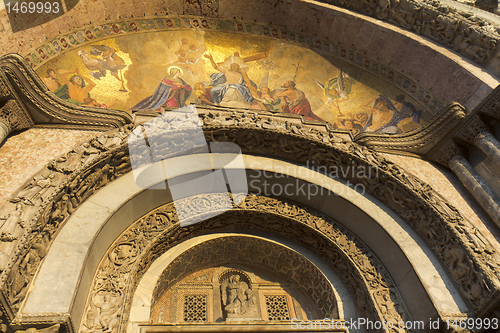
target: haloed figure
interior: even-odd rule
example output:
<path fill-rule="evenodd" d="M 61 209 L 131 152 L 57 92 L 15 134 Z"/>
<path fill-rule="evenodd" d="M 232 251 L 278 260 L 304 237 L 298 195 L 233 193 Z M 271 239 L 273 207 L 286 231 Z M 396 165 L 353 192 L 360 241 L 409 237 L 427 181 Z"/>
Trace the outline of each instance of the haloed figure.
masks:
<path fill-rule="evenodd" d="M 183 73 L 180 67 L 173 66 L 168 69 L 169 76 L 165 77 L 152 95 L 144 99 L 130 109 L 133 111 L 152 110 L 158 110 L 162 107 L 183 107 L 191 94 L 192 89 L 181 77 Z"/>

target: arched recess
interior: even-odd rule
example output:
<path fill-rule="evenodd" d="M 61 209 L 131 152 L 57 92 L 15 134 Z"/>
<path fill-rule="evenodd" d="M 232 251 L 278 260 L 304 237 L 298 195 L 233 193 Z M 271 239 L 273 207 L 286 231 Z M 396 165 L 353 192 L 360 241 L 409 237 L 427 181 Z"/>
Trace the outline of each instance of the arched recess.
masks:
<path fill-rule="evenodd" d="M 260 170 L 267 181 L 287 186 L 281 177 L 270 177 L 277 172 L 286 172 L 290 183 L 302 186 L 314 181 L 324 189 L 325 202 L 315 202 L 314 198 L 292 198 L 314 205 L 322 205 L 321 210 L 342 208 L 343 223 L 352 227 L 357 223 L 366 231 L 361 236 L 385 251 L 374 253 L 347 229 L 327 216 L 318 212 L 309 213 L 310 208 L 302 207 L 292 203 L 264 197 L 250 197 L 242 209 L 243 213 L 215 218 L 208 220 L 208 226 L 202 223 L 183 229 L 167 220 L 175 218 L 172 207 L 161 207 L 148 214 L 129 227 L 108 251 L 110 239 L 116 239 L 120 231 L 125 229 L 134 215 L 141 211 L 137 207 L 147 211 L 170 199 L 168 195 L 157 190 L 144 191 L 134 186 L 132 174 L 128 174 L 101 190 L 83 204 L 70 219 L 57 238 L 35 282 L 33 290 L 22 310 L 23 315 L 36 315 L 35 311 L 46 312 L 70 312 L 76 324 L 80 318 L 85 321 L 90 310 L 82 305 L 90 292 L 102 291 L 102 283 L 113 286 L 127 286 L 127 291 L 111 290 L 112 295 L 121 295 L 122 308 L 121 319 L 127 317 L 130 296 L 141 273 L 163 251 L 187 238 L 208 231 L 251 229 L 277 234 L 304 245 L 316 252 L 337 271 L 357 302 L 365 307 L 364 317 L 374 320 L 400 321 L 386 316 L 395 315 L 394 311 L 404 309 L 404 302 L 408 303 L 409 312 L 400 314 L 406 319 L 416 317 L 420 320 L 427 320 L 433 316 L 453 313 L 457 315 L 466 309 L 443 272 L 435 269 L 434 265 L 439 266 L 422 243 L 415 234 L 408 236 L 405 232 L 411 232 L 411 228 L 401 228 L 402 221 L 396 221 L 393 214 L 364 198 L 344 184 L 338 182 L 333 186 L 321 180 L 327 177 L 289 163 L 265 158 L 248 156 L 245 164 L 251 166 L 253 171 Z M 132 268 L 124 268 L 123 263 L 111 270 L 110 253 L 128 251 L 119 247 L 134 240 L 138 234 L 144 237 L 134 248 L 143 246 L 140 256 L 138 252 L 130 263 Z M 56 284 L 47 283 L 55 274 L 68 285 L 80 287 L 74 294 L 70 290 L 64 291 Z M 193 208 L 203 214 L 202 198 L 189 198 L 188 205 L 194 203 Z M 93 288 L 89 285 L 99 263 L 100 258 L 104 258 L 96 280 Z M 67 255 L 69 243 L 76 248 L 83 248 L 75 255 Z M 195 163 L 177 158 L 178 165 L 200 165 Z M 208 208 L 218 211 L 217 200 L 212 199 Z M 327 187 L 335 188 L 340 196 L 326 193 Z M 120 276 L 120 271 L 129 272 L 134 271 L 133 277 Z M 283 219 L 297 220 L 302 222 L 284 223 Z M 393 234 L 389 236 L 382 228 L 390 229 Z M 121 208 L 108 219 L 110 212 L 115 211 L 117 207 Z M 261 213 L 254 216 L 250 214 L 253 209 Z M 350 257 L 346 260 L 337 260 L 346 254 Z M 162 228 L 169 229 L 161 237 Z M 113 282 L 106 279 L 110 277 L 117 277 Z M 334 238 L 327 243 L 323 238 Z M 296 179 L 294 174 L 306 179 Z M 68 269 L 75 264 L 77 269 Z M 175 166 L 176 158 L 170 162 Z"/>
<path fill-rule="evenodd" d="M 163 294 L 193 272 L 202 268 L 218 267 L 206 279 L 217 287 L 221 281 L 237 271 L 253 290 L 260 278 L 254 272 L 274 277 L 275 281 L 282 281 L 300 292 L 295 295 L 305 292 L 309 293 L 300 295 L 303 300 L 310 299 L 298 307 L 303 310 L 310 306 L 311 311 L 302 317 L 319 317 L 318 307 L 322 309 L 322 316 L 335 319 L 353 318 L 356 314 L 354 304 L 338 277 L 319 258 L 305 248 L 278 237 L 272 239 L 250 234 L 251 233 L 229 233 L 209 234 L 192 238 L 168 250 L 151 264 L 140 280 L 134 293 L 129 320 L 133 322 L 173 323 L 172 312 L 169 320 L 166 313 L 162 321 L 154 312 L 160 305 Z M 219 308 L 212 321 L 223 316 L 219 299 Z M 317 304 L 319 299 L 325 304 Z M 202 280 L 198 276 L 195 280 Z"/>
<path fill-rule="evenodd" d="M 372 212 L 374 208 L 387 206 L 404 218 L 430 246 L 447 271 L 471 309 L 477 313 L 486 313 L 493 305 L 484 293 L 477 290 L 485 284 L 476 285 L 476 276 L 480 276 L 482 283 L 488 283 L 491 290 L 495 290 L 496 280 L 495 251 L 481 256 L 482 247 L 476 247 L 476 254 L 471 249 L 481 239 L 479 233 L 465 233 L 468 223 L 461 215 L 430 188 L 396 166 L 363 148 L 358 147 L 332 132 L 320 131 L 318 126 L 306 124 L 301 128 L 285 127 L 283 117 L 276 117 L 250 124 L 233 120 L 234 113 L 220 111 L 218 119 L 210 118 L 205 123 L 205 133 L 208 141 L 232 141 L 238 143 L 244 152 L 254 155 L 264 154 L 271 156 L 274 164 L 285 158 L 292 165 L 308 170 L 303 165 L 308 165 L 308 161 L 316 162 L 318 166 L 377 166 L 379 175 L 366 179 L 353 175 L 346 175 L 346 179 L 366 186 L 367 193 L 363 196 L 357 194 L 348 200 L 354 203 L 367 198 L 369 193 L 382 202 L 365 210 Z M 93 236 L 111 213 L 114 218 L 129 220 L 132 216 L 138 218 L 170 199 L 157 196 L 151 191 L 143 191 L 135 186 L 129 174 L 107 185 L 108 181 L 115 177 L 118 169 L 123 172 L 131 168 L 122 143 L 128 130 L 104 136 L 92 145 L 101 147 L 100 155 L 83 162 L 78 171 L 70 174 L 58 171 L 58 162 L 51 164 L 50 170 L 58 176 L 60 183 L 45 194 L 43 202 L 32 217 L 32 234 L 25 243 L 25 247 L 17 249 L 17 256 L 12 256 L 12 263 L 20 263 L 20 256 L 24 257 L 31 248 L 36 235 L 58 229 L 60 223 L 70 215 L 79 223 L 94 224 L 92 234 L 65 234 L 81 241 L 86 238 L 87 248 L 91 243 Z M 80 181 L 79 175 L 94 175 L 95 183 L 86 185 L 88 190 L 82 191 L 82 202 L 94 191 L 100 188 L 96 195 L 109 189 L 111 194 L 97 201 L 88 198 L 85 202 L 93 207 L 90 216 L 79 216 L 80 209 L 72 214 L 66 210 L 63 215 L 61 208 L 68 208 L 68 198 L 72 199 Z M 81 260 L 88 252 L 87 264 L 93 261 L 94 269 L 83 271 L 79 283 L 89 285 L 93 275 L 110 242 L 119 235 L 102 242 L 93 242 L 92 251 L 79 252 Z M 72 307 L 71 296 L 68 303 L 45 302 L 47 306 L 62 306 L 62 310 L 56 312 L 80 314 L 71 317 L 77 322 L 83 312 L 82 305 L 75 302 Z M 325 197 L 320 196 L 311 207 L 318 210 L 331 210 L 326 213 L 335 216 L 335 210 L 324 201 Z M 107 223 L 97 235 L 105 235 L 111 228 L 115 234 L 123 231 L 127 226 Z M 30 302 L 29 298 L 20 314 L 19 321 L 39 316 L 28 311 Z M 18 270 L 8 270 L 2 275 L 10 281 L 20 275 Z M 403 221 L 388 210 L 377 217 L 396 219 L 399 226 Z M 76 266 L 64 267 L 78 277 L 82 266 L 75 261 Z M 137 192 L 138 204 L 122 205 L 132 195 Z M 467 276 L 457 274 L 466 265 L 474 265 Z M 468 258 L 458 263 L 451 254 L 458 252 Z M 62 243 L 55 242 L 50 249 L 56 254 Z M 49 272 L 48 276 L 64 279 L 64 274 Z M 102 171 L 106 164 L 117 165 L 112 171 Z M 129 177 L 128 185 L 121 189 L 117 184 Z M 22 287 L 14 296 L 22 297 L 27 287 Z M 417 227 L 421 221 L 429 225 L 424 228 Z M 36 282 L 31 297 L 39 290 Z M 315 172 L 315 177 L 328 177 Z M 39 309 L 41 317 L 47 311 Z M 42 269 L 37 278 L 43 277 Z M 75 202 L 75 209 L 81 202 Z M 64 235 L 64 228 L 58 236 Z M 449 241 L 442 245 L 442 239 Z M 341 215 L 338 220 L 345 222 Z M 317 179 L 310 183 L 319 183 Z M 387 234 L 392 234 L 388 227 Z M 47 256 L 45 263 L 50 262 Z M 12 282 L 9 286 L 12 293 Z M 384 256 L 377 254 L 382 260 Z M 224 120 L 225 124 L 217 123 Z M 347 226 L 353 228 L 354 224 Z"/>

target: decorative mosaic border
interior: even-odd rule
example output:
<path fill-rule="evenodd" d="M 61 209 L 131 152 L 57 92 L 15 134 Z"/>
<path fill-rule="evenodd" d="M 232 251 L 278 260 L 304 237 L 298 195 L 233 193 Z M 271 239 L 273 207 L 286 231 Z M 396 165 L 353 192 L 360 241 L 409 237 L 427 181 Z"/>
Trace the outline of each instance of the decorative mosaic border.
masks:
<path fill-rule="evenodd" d="M 332 56 L 360 68 L 364 71 L 368 72 L 395 86 L 416 100 L 429 111 L 436 113 L 440 112 L 444 107 L 443 102 L 413 80 L 399 72 L 381 63 L 346 48 L 318 38 L 281 29 L 276 27 L 238 21 L 223 20 L 219 19 L 188 16 L 174 16 L 172 17 L 157 17 L 111 21 L 105 24 L 89 26 L 58 37 L 53 38 L 40 47 L 35 48 L 24 57 L 31 67 L 35 70 L 57 56 L 71 49 L 100 40 L 111 38 L 121 35 L 145 32 L 194 29 L 192 30 L 218 30 L 224 32 L 247 34 L 257 36 L 269 37 L 281 41 L 294 43 L 312 50 L 320 54 Z"/>

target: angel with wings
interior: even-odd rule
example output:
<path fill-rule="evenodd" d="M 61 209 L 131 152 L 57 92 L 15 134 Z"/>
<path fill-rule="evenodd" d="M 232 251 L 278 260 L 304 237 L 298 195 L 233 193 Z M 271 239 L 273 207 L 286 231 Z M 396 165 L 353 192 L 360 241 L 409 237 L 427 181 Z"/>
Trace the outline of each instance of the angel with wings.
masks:
<path fill-rule="evenodd" d="M 82 60 L 84 64 L 91 73 L 89 74 L 94 78 L 98 80 L 107 75 L 108 69 L 113 77 L 114 76 L 117 80 L 121 82 L 121 86 L 120 91 L 127 92 L 124 85 L 124 81 L 122 71 L 126 66 L 125 62 L 121 57 L 117 55 L 117 50 L 105 45 L 92 45 L 90 53 L 86 50 L 79 50 L 77 53 Z M 91 58 L 90 55 L 96 56 L 101 58 Z"/>

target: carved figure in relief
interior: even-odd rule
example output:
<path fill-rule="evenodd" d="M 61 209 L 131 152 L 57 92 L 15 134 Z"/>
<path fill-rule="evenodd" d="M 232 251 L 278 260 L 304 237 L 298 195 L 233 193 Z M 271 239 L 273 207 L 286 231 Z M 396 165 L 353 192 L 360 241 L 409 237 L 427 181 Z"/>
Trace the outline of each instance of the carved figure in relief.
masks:
<path fill-rule="evenodd" d="M 227 311 L 228 315 L 232 314 L 241 315 L 253 313 L 256 313 L 256 306 L 255 297 L 245 281 L 240 281 L 240 275 L 234 274 L 229 277 L 229 279 L 224 281 L 221 286 L 222 297 L 224 308 Z"/>
<path fill-rule="evenodd" d="M 392 300 L 390 294 L 390 292 L 386 290 L 387 291 L 380 291 L 375 293 L 375 297 L 379 300 L 380 308 L 382 314 L 388 321 L 397 322 L 401 322 L 403 318 L 401 316 L 396 310 L 396 306 Z M 402 328 L 394 327 L 396 332 L 404 332 L 406 331 Z"/>
<path fill-rule="evenodd" d="M 92 331 L 94 332 L 100 329 L 101 332 L 112 332 L 116 329 L 119 324 L 119 319 L 120 303 L 118 297 L 113 297 L 110 293 L 106 293 L 103 295 L 96 295 L 92 300 L 93 304 L 97 310 L 93 315 L 93 322 L 88 324 L 92 324 Z"/>
<path fill-rule="evenodd" d="M 38 234 L 35 238 L 31 247 L 28 253 L 25 257 L 21 263 L 21 267 L 24 267 L 26 273 L 28 277 L 34 275 L 40 261 L 44 258 L 47 253 L 50 241 L 48 233 Z"/>
<path fill-rule="evenodd" d="M 0 230 L 0 240 L 9 242 L 17 239 L 15 232 L 17 228 L 17 225 L 24 227 L 22 219 L 23 211 L 23 205 L 17 202 L 15 210 L 8 213 L 6 217 L 0 218 L 0 220 L 5 220 L 5 222 L 1 225 Z"/>
<path fill-rule="evenodd" d="M 460 279 L 465 276 L 469 274 L 471 268 L 467 264 L 467 258 L 464 252 L 461 248 L 457 247 L 452 247 L 444 252 L 443 257 L 445 263 L 449 268 L 450 266 L 451 274 L 455 279 Z"/>
<path fill-rule="evenodd" d="M 22 201 L 27 205 L 35 205 L 39 199 L 43 199 L 44 193 L 51 187 L 55 186 L 53 182 L 55 178 L 55 174 L 52 173 L 47 176 L 42 175 L 38 177 L 33 178 L 33 181 L 19 193 L 19 195 L 11 201 L 16 202 Z"/>
<path fill-rule="evenodd" d="M 88 143 L 84 143 L 83 145 L 76 147 L 64 156 L 59 157 L 55 159 L 51 162 L 50 167 L 52 169 L 62 173 L 68 173 L 76 170 L 79 166 L 83 164 L 90 158 L 94 155 L 98 154 L 100 152 L 94 148 Z"/>
<path fill-rule="evenodd" d="M 91 196 L 102 184 L 104 178 L 107 183 L 107 175 L 109 172 L 110 166 L 107 164 L 101 168 L 97 168 L 91 173 L 85 176 L 84 177 L 82 182 L 80 182 L 80 186 L 75 194 L 75 198 L 78 202 L 82 202 Z"/>
<path fill-rule="evenodd" d="M 60 201 L 55 203 L 54 205 L 54 209 L 51 215 L 51 219 L 53 223 L 54 223 L 56 227 L 63 221 L 72 213 L 74 209 L 73 205 L 70 200 L 70 196 L 66 194 L 62 196 Z"/>

